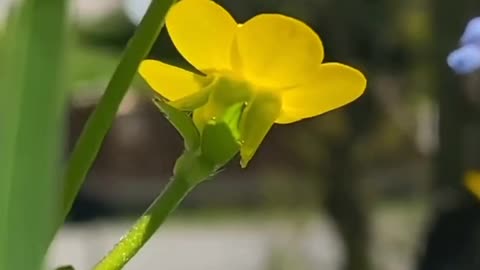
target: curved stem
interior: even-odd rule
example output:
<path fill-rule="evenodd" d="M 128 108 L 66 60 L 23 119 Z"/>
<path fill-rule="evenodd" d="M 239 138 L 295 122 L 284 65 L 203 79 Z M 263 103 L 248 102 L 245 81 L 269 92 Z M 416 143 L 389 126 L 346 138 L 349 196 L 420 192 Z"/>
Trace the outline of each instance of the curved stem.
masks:
<path fill-rule="evenodd" d="M 164 24 L 164 19 L 170 7 L 176 0 L 154 0 L 151 4 L 144 18 L 140 24 L 136 32 L 128 44 L 125 52 L 110 81 L 103 96 L 99 102 L 95 110 L 89 118 L 81 135 L 74 149 L 66 169 L 64 186 L 63 213 L 64 217 L 68 214 L 82 184 L 97 155 L 104 138 L 108 131 L 114 119 L 119 106 L 128 88 L 136 73 L 139 64 L 148 53 L 153 45 L 158 35 Z"/>
<path fill-rule="evenodd" d="M 173 178 L 167 186 L 165 190 L 153 203 L 143 216 L 142 215 L 126 234 L 122 238 L 109 253 L 94 269 L 97 270 L 112 270 L 121 269 L 141 248 L 150 238 L 165 220 L 168 215 L 172 212 L 192 188 L 184 179 Z"/>
<path fill-rule="evenodd" d="M 151 205 L 147 211 L 139 218 L 131 228 L 105 257 L 95 266 L 94 270 L 117 270 L 122 269 L 129 260 L 134 257 L 137 253 L 164 222 L 171 212 L 172 213 L 183 199 L 196 185 L 210 176 L 215 171 L 214 166 L 204 160 L 202 157 L 191 152 L 185 152 L 182 156 L 176 163 L 175 174 L 164 190 Z"/>

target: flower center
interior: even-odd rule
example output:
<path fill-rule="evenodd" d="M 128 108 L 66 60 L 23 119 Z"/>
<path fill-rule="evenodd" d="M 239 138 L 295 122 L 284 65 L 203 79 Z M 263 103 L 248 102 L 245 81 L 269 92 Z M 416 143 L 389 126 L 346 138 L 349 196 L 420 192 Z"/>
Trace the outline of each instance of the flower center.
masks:
<path fill-rule="evenodd" d="M 253 97 L 254 92 L 252 87 L 248 82 L 241 80 L 222 72 L 223 73 L 214 73 L 208 76 L 213 76 L 212 82 L 204 89 L 209 92 L 208 99 L 204 105 L 194 110 L 193 119 L 199 130 L 202 130 L 206 123 L 210 121 L 216 121 L 223 118 L 224 114 L 232 107 L 241 104 L 245 106 Z"/>

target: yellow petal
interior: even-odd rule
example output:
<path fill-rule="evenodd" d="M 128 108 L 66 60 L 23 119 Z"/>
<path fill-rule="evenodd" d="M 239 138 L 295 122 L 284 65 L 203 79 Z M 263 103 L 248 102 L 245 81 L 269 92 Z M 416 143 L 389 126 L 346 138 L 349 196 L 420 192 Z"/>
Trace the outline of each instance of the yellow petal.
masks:
<path fill-rule="evenodd" d="M 296 19 L 277 14 L 261 14 L 251 19 L 238 28 L 232 55 L 233 68 L 247 79 L 264 87 L 277 88 L 291 87 L 305 81 L 315 69 L 323 61 L 323 47 L 320 39 L 316 33 L 308 26 L 302 22 Z"/>
<path fill-rule="evenodd" d="M 306 118 L 313 117 L 342 106 L 358 98 L 364 91 L 366 87 L 366 80 L 363 74 L 359 71 L 351 67 L 337 63 L 321 64 L 317 71 L 317 75 L 315 80 L 302 87 L 286 91 L 282 95 L 282 113 L 275 123 L 284 124 L 294 122 Z"/>
<path fill-rule="evenodd" d="M 166 18 L 166 26 L 173 43 L 184 58 L 199 70 L 205 73 L 214 70 L 221 70 L 230 69 L 230 60 L 231 46 L 237 25 L 235 21 L 227 11 L 213 1 L 205 0 L 182 0 L 173 6 L 170 10 Z"/>
<path fill-rule="evenodd" d="M 170 65 L 154 60 L 143 60 L 139 68 L 139 72 L 141 75 L 150 86 L 163 97 L 171 101 L 177 100 L 192 94 L 198 91 L 208 84 L 210 79 L 204 76 L 201 76 L 174 66 Z"/>
<path fill-rule="evenodd" d="M 474 171 L 468 171 L 465 176 L 464 181 L 464 183 L 467 189 L 478 198 L 480 199 L 480 172 L 478 171 L 472 170 Z"/>

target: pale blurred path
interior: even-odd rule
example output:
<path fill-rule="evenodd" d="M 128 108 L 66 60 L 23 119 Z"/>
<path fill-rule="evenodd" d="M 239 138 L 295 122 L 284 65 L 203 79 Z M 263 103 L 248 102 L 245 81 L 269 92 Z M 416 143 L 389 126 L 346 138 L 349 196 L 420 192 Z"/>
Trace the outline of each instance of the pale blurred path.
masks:
<path fill-rule="evenodd" d="M 293 222 L 276 218 L 267 221 L 236 218 L 232 220 L 193 220 L 181 218 L 174 218 L 165 225 L 135 259 L 128 264 L 127 270 L 159 269 L 172 270 L 268 270 L 275 250 L 284 263 L 299 264 L 296 268 L 288 267 L 284 268 L 297 270 L 308 269 L 337 270 L 342 259 L 341 247 L 331 224 L 324 219 L 313 218 L 295 228 Z M 79 270 L 87 270 L 111 247 L 127 228 L 130 222 L 121 221 L 96 222 L 84 225 L 67 226 L 61 233 L 51 249 L 50 265 L 55 266 L 71 263 Z M 389 211 L 376 217 L 375 228 L 376 239 L 373 254 L 379 270 L 410 270 L 415 258 L 416 244 L 424 218 L 410 213 L 402 216 Z"/>

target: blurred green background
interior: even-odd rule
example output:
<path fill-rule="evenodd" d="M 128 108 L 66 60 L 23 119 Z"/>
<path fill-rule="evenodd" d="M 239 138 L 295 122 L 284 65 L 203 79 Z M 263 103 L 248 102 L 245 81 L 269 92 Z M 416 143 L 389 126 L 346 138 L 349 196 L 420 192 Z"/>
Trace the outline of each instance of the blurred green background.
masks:
<path fill-rule="evenodd" d="M 480 15 L 480 2 L 471 0 L 444 1 L 424 0 L 282 0 L 244 1 L 218 0 L 241 23 L 259 13 L 272 12 L 281 13 L 301 19 L 314 28 L 323 40 L 327 61 L 339 61 L 356 67 L 366 74 L 369 84 L 366 94 L 350 105 L 316 118 L 289 125 L 275 126 L 246 171 L 234 162 L 212 181 L 202 184 L 186 201 L 141 253 L 125 269 L 190 269 L 307 270 L 314 269 L 371 270 L 407 270 L 480 269 L 480 202 L 462 185 L 465 172 L 480 169 L 480 98 L 478 76 L 458 77 L 446 66 L 446 57 L 455 47 L 468 19 Z M 174 161 L 182 151 L 182 140 L 149 100 L 152 94 L 142 79 L 137 79 L 123 103 L 111 131 L 65 226 L 50 249 L 49 264 L 53 266 L 70 263 L 81 269 L 88 269 L 107 251 L 129 225 L 157 195 L 169 178 Z M 132 7 L 141 6 L 143 1 L 96 0 L 76 0 L 71 2 L 72 30 L 69 35 L 67 92 L 69 96 L 66 157 L 108 81 L 135 26 Z M 189 68 L 163 31 L 149 57 Z M 1 15 L 6 11 L 5 0 L 0 2 Z"/>

